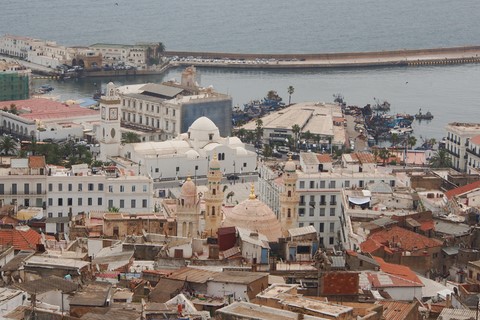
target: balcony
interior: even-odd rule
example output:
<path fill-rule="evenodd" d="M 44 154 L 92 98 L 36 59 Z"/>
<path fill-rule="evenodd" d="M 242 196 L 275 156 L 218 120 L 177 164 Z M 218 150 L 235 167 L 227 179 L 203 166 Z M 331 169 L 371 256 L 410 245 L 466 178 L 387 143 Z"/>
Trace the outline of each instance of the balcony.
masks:
<path fill-rule="evenodd" d="M 320 204 L 321 205 L 325 206 L 326 205 L 326 201 L 321 201 Z"/>

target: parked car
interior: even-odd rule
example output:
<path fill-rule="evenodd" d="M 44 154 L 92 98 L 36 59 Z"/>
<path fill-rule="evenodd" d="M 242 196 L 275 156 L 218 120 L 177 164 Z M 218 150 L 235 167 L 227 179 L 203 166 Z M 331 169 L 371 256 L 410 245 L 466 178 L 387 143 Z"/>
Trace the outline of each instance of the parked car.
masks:
<path fill-rule="evenodd" d="M 239 176 L 235 174 L 231 174 L 227 176 L 227 180 L 238 180 L 239 178 Z"/>

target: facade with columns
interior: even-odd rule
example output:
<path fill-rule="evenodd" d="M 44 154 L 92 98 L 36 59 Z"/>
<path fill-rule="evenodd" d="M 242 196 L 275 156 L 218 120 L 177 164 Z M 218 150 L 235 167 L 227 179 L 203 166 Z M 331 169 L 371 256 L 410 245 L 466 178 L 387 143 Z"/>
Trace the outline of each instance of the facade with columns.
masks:
<path fill-rule="evenodd" d="M 209 170 L 207 174 L 208 184 L 208 189 L 203 198 L 205 205 L 205 232 L 207 236 L 215 237 L 222 221 L 222 206 L 224 195 L 221 187 L 222 175 L 221 167 L 216 155 L 214 157 L 209 164 Z"/>

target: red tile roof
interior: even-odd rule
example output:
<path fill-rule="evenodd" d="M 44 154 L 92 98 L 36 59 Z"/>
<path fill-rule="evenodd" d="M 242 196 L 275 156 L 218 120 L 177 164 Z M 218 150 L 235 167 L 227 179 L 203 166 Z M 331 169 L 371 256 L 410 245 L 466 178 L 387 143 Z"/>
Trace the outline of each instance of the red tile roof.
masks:
<path fill-rule="evenodd" d="M 328 154 L 317 154 L 317 158 L 320 164 L 321 163 L 331 163 L 332 161 L 332 159 L 330 155 Z"/>
<path fill-rule="evenodd" d="M 41 244 L 41 235 L 34 230 L 27 227 L 20 227 L 22 228 L 4 229 L 0 229 L 0 244 L 5 245 L 13 245 L 15 250 L 35 250 L 37 244 Z"/>
<path fill-rule="evenodd" d="M 0 101 L 0 110 L 5 107 L 10 108 L 10 104 L 15 104 L 19 113 L 20 117 L 31 120 L 41 119 L 46 120 L 75 118 L 84 116 L 97 115 L 100 113 L 94 110 L 83 108 L 75 104 L 69 106 L 61 102 L 51 100 L 42 98 L 32 98 L 34 99 L 7 101 Z"/>
<path fill-rule="evenodd" d="M 464 194 L 474 190 L 478 188 L 480 188 L 480 181 L 475 181 L 475 182 L 468 184 L 464 186 L 453 189 L 446 192 L 445 195 L 449 200 L 456 196 Z"/>
<path fill-rule="evenodd" d="M 470 140 L 470 142 L 474 143 L 472 144 L 480 145 L 480 135 L 477 135 L 473 137 Z"/>
<path fill-rule="evenodd" d="M 44 168 L 46 165 L 45 157 L 43 156 L 31 156 L 28 158 L 29 162 L 29 167 L 32 168 Z"/>
<path fill-rule="evenodd" d="M 370 272 L 368 271 L 364 273 L 367 277 L 370 284 L 375 288 L 381 288 L 404 287 L 423 287 L 423 284 L 412 281 L 395 275 L 389 274 L 385 272 Z"/>
<path fill-rule="evenodd" d="M 416 274 L 408 267 L 406 266 L 395 264 L 385 262 L 382 258 L 378 257 L 374 257 L 375 260 L 379 263 L 380 267 L 381 270 L 389 274 L 397 276 L 406 280 L 408 280 L 423 285 L 423 284 Z"/>
<path fill-rule="evenodd" d="M 421 222 L 420 230 L 425 231 L 434 230 L 435 228 L 434 222 L 433 220 L 429 220 L 427 221 Z"/>
<path fill-rule="evenodd" d="M 359 160 L 362 164 L 365 163 L 376 163 L 375 157 L 372 153 L 364 152 L 358 152 L 352 154 L 352 158 L 355 159 Z"/>
<path fill-rule="evenodd" d="M 371 234 L 365 242 L 361 244 L 361 248 L 367 252 L 378 249 L 377 247 L 383 246 L 386 251 L 390 248 L 396 248 L 392 250 L 411 251 L 422 250 L 422 249 L 442 246 L 442 241 L 430 238 L 424 236 L 397 226 L 395 226 L 390 229 L 385 229 Z"/>
<path fill-rule="evenodd" d="M 322 292 L 323 295 L 354 295 L 358 294 L 359 290 L 359 274 L 355 272 L 332 272 L 330 273 L 325 273 L 322 278 L 323 281 Z"/>
<path fill-rule="evenodd" d="M 401 320 L 406 319 L 412 312 L 416 312 L 413 309 L 417 308 L 418 305 L 417 302 L 411 302 L 389 301 L 379 301 L 379 303 L 383 305 L 384 309 L 383 310 L 383 317 L 387 320 Z"/>

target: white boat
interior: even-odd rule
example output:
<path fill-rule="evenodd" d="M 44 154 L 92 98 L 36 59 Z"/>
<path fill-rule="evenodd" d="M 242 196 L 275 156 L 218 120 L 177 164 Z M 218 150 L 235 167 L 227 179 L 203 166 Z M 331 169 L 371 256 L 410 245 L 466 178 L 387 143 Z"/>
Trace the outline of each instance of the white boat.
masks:
<path fill-rule="evenodd" d="M 410 127 L 404 128 L 396 127 L 392 129 L 389 130 L 390 134 L 405 135 L 413 132 L 413 129 Z"/>

